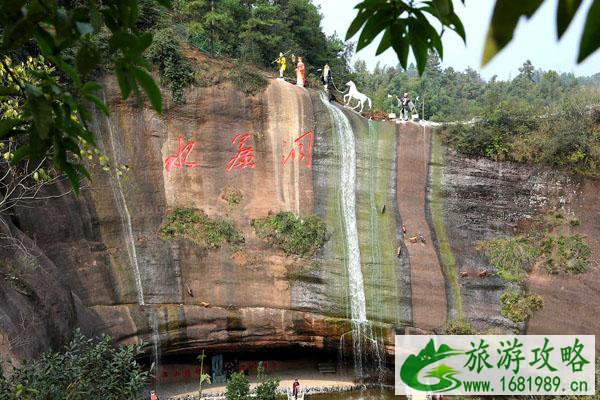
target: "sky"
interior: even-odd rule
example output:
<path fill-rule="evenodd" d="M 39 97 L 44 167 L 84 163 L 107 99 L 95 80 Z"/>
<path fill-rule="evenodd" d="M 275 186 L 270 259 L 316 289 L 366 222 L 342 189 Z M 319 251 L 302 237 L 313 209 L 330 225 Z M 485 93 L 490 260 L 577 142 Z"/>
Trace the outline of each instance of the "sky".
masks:
<path fill-rule="evenodd" d="M 454 0 L 455 10 L 463 22 L 467 36 L 467 46 L 455 32 L 446 32 L 443 37 L 444 51 L 444 59 L 442 63 L 445 67 L 452 67 L 458 70 L 463 70 L 469 67 L 477 69 L 486 80 L 497 74 L 501 80 L 514 77 L 525 60 L 530 59 L 536 68 L 556 70 L 560 72 L 571 72 L 583 76 L 591 75 L 600 72 L 600 50 L 595 51 L 585 62 L 578 65 L 576 61 L 579 40 L 582 33 L 586 15 L 593 0 L 585 0 L 569 28 L 561 40 L 557 42 L 555 15 L 558 0 L 546 0 L 540 9 L 528 20 L 522 19 L 518 25 L 512 42 L 484 68 L 480 68 L 484 42 L 495 1 L 491 0 L 466 0 L 466 7 L 459 0 Z M 319 6 L 324 17 L 322 23 L 324 30 L 327 34 L 337 33 L 339 37 L 344 38 L 348 27 L 356 14 L 354 7 L 361 0 L 312 0 Z M 371 70 L 379 62 L 383 65 L 397 65 L 398 61 L 395 53 L 391 49 L 376 57 L 375 52 L 380 40 L 380 36 L 368 47 L 357 53 L 354 59 L 364 59 Z M 356 42 L 358 35 L 351 39 Z"/>

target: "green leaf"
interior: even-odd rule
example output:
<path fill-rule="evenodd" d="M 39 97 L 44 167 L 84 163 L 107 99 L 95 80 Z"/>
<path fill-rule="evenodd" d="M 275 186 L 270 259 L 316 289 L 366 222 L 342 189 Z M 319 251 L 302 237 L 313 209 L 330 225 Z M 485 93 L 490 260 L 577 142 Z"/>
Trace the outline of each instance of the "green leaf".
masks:
<path fill-rule="evenodd" d="M 95 81 L 88 81 L 81 87 L 80 92 L 83 95 L 90 94 L 94 92 L 98 91 L 102 89 L 102 85 Z"/>
<path fill-rule="evenodd" d="M 153 36 L 151 32 L 146 32 L 141 35 L 138 38 L 136 42 L 137 43 L 136 50 L 141 53 L 152 44 Z"/>
<path fill-rule="evenodd" d="M 581 39 L 579 54 L 576 62 L 580 63 L 600 47 L 600 0 L 594 0 L 589 10 Z"/>
<path fill-rule="evenodd" d="M 357 43 L 356 51 L 359 51 L 370 44 L 376 37 L 376 36 L 388 26 L 390 21 L 389 14 L 380 11 L 368 20 L 363 29 Z"/>
<path fill-rule="evenodd" d="M 15 165 L 22 160 L 30 157 L 31 149 L 29 144 L 25 144 L 16 149 L 17 150 L 13 153 L 13 157 L 11 160 L 11 165 Z"/>
<path fill-rule="evenodd" d="M 38 26 L 35 31 L 34 36 L 38 45 L 42 51 L 43 54 L 50 55 L 54 54 L 56 46 L 53 38 L 51 34 L 47 32 L 44 28 Z"/>
<path fill-rule="evenodd" d="M 93 43 L 87 42 L 83 42 L 76 55 L 76 65 L 77 69 L 81 75 L 86 75 L 94 70 L 95 67 L 99 64 L 101 55 L 100 54 L 100 50 Z"/>
<path fill-rule="evenodd" d="M 399 21 L 393 24 L 391 29 L 392 33 L 392 46 L 398 57 L 401 65 L 405 70 L 408 64 L 409 46 L 409 39 L 406 32 L 406 25 L 404 21 Z"/>
<path fill-rule="evenodd" d="M 95 32 L 93 27 L 92 24 L 84 22 L 77 21 L 75 24 L 76 24 L 77 29 L 82 36 Z"/>
<path fill-rule="evenodd" d="M 429 47 L 423 38 L 418 34 L 419 30 L 417 21 L 409 18 L 408 22 L 410 31 L 409 36 L 409 41 L 415 57 L 417 64 L 417 69 L 420 75 L 424 72 L 427 62 L 428 51 Z"/>
<path fill-rule="evenodd" d="M 26 90 L 29 107 L 33 117 L 35 129 L 41 139 L 47 139 L 50 127 L 52 123 L 52 104 L 44 96 L 36 95 L 34 90 L 28 90 L 32 86 L 27 84 Z"/>
<path fill-rule="evenodd" d="M 101 111 L 101 112 L 107 116 L 109 115 L 109 110 L 105 103 L 98 97 L 94 95 L 90 94 L 87 94 L 83 96 L 88 100 L 94 103 Z"/>
<path fill-rule="evenodd" d="M 348 40 L 354 36 L 366 22 L 369 17 L 373 15 L 373 12 L 366 9 L 361 9 L 358 13 L 354 20 L 352 22 L 346 34 L 346 40 Z"/>
<path fill-rule="evenodd" d="M 385 51 L 392 46 L 392 37 L 391 30 L 389 27 L 384 33 L 384 34 L 378 47 L 375 55 L 379 55 Z"/>
<path fill-rule="evenodd" d="M 558 38 L 560 39 L 564 33 L 568 28 L 572 20 L 579 8 L 583 0 L 559 0 L 556 17 L 557 31 Z"/>
<path fill-rule="evenodd" d="M 13 128 L 22 124 L 23 124 L 23 121 L 17 118 L 7 118 L 3 119 L 0 119 L 0 138 L 4 137 L 11 132 Z"/>
<path fill-rule="evenodd" d="M 541 5 L 544 0 L 522 0 L 518 1 L 508 0 L 497 0 L 495 6 L 493 13 L 492 20 L 488 29 L 488 33 L 486 38 L 482 62 L 484 66 L 512 40 L 515 29 L 520 18 L 523 16 L 530 18 Z"/>
<path fill-rule="evenodd" d="M 10 96 L 17 95 L 19 94 L 19 90 L 15 87 L 0 86 L 0 96 Z"/>
<path fill-rule="evenodd" d="M 143 69 L 139 67 L 134 67 L 134 74 L 137 81 L 143 89 L 150 101 L 153 107 L 158 113 L 162 113 L 162 97 L 159 88 L 149 73 Z"/>
<path fill-rule="evenodd" d="M 122 67 L 118 66 L 115 70 L 117 77 L 118 82 L 121 92 L 123 99 L 127 99 L 131 93 L 133 88 L 130 82 L 131 79 L 128 72 Z"/>

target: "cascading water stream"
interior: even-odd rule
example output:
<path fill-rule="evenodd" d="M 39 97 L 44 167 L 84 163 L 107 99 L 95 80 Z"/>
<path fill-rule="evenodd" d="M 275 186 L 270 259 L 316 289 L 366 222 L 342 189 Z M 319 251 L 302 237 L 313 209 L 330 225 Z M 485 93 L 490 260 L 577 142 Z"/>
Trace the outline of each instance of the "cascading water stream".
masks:
<path fill-rule="evenodd" d="M 149 319 L 152 331 L 152 337 L 153 357 L 154 367 L 155 385 L 154 389 L 157 390 L 158 388 L 158 383 L 161 375 L 160 374 L 160 326 L 158 317 L 156 314 L 156 310 L 150 310 L 149 315 Z"/>
<path fill-rule="evenodd" d="M 109 179 L 114 195 L 116 204 L 122 221 L 123 235 L 126 242 L 127 251 L 134 274 L 135 281 L 138 300 L 139 305 L 144 306 L 145 302 L 143 289 L 133 232 L 131 217 L 124 194 L 121 179 L 112 175 Z M 113 157 L 113 162 L 116 162 L 116 148 L 111 121 L 109 117 L 106 117 L 107 127 L 111 150 Z M 103 93 L 103 101 L 106 101 Z"/>
<path fill-rule="evenodd" d="M 350 308 L 351 314 L 353 350 L 355 372 L 358 377 L 363 377 L 364 359 L 367 349 L 365 345 L 373 341 L 372 328 L 367 318 L 364 281 L 362 270 L 357 229 L 356 212 L 356 154 L 354 133 L 347 117 L 341 110 L 330 103 L 325 94 L 321 93 L 321 100 L 329 111 L 333 124 L 333 129 L 338 138 L 341 148 L 341 172 L 340 177 L 341 199 L 341 206 L 346 243 L 346 250 L 347 254 L 346 265 L 348 271 Z M 343 336 L 340 340 L 343 352 Z"/>

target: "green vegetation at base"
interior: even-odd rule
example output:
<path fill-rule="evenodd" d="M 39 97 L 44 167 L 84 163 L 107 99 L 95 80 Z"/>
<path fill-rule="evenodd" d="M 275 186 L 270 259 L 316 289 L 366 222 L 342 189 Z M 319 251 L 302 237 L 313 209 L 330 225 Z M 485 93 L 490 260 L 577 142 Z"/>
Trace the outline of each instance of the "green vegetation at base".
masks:
<path fill-rule="evenodd" d="M 260 238 L 265 239 L 271 244 L 279 248 L 284 251 L 286 255 L 290 255 L 309 256 L 314 255 L 316 251 L 322 247 L 328 238 L 327 229 L 323 220 L 318 215 L 312 215 L 302 219 L 291 212 L 280 212 L 275 215 L 272 215 L 265 218 L 252 220 L 251 224 Z"/>
<path fill-rule="evenodd" d="M 480 243 L 478 247 L 482 249 L 492 265 L 497 268 L 499 276 L 507 281 L 516 282 L 521 282 L 525 280 L 535 261 L 540 255 L 541 249 L 533 244 L 530 239 L 522 236 L 517 236 L 497 239 Z"/>
<path fill-rule="evenodd" d="M 236 88 L 247 95 L 254 95 L 263 91 L 267 87 L 268 83 L 267 79 L 263 75 L 263 74 L 256 69 L 246 65 L 240 64 L 232 69 L 227 76 L 233 83 Z"/>
<path fill-rule="evenodd" d="M 0 367 L 0 399 L 5 400 L 30 399 L 64 399 L 81 400 L 94 399 L 117 400 L 140 398 L 142 390 L 146 387 L 148 375 L 135 360 L 141 349 L 141 345 L 132 345 L 115 348 L 111 338 L 106 336 L 96 339 L 87 338 L 76 330 L 73 340 L 60 352 L 49 352 L 34 360 L 25 361 L 14 369 L 9 376 L 5 377 Z"/>
<path fill-rule="evenodd" d="M 523 322 L 531 317 L 534 312 L 542 308 L 544 303 L 542 297 L 536 294 L 529 294 L 521 290 L 508 289 L 500 296 L 501 311 L 501 315 L 515 322 Z"/>
<path fill-rule="evenodd" d="M 160 238 L 164 240 L 172 240 L 178 238 L 186 239 L 191 241 L 203 248 L 215 248 L 219 247 L 226 242 L 233 245 L 238 245 L 244 243 L 244 238 L 231 221 L 223 219 L 210 219 L 203 211 L 198 212 L 192 209 L 177 209 L 168 215 L 166 221 L 161 227 L 159 231 Z"/>
<path fill-rule="evenodd" d="M 244 372 L 239 372 L 233 373 L 227 383 L 226 392 L 225 396 L 227 400 L 247 400 L 251 399 L 262 400 L 275 400 L 280 397 L 276 393 L 280 380 L 267 377 L 262 361 L 258 363 L 257 374 L 257 385 L 252 394 L 250 388 L 250 383 Z"/>
<path fill-rule="evenodd" d="M 590 262 L 591 252 L 590 247 L 586 241 L 584 236 L 580 235 L 572 235 L 568 236 L 562 235 L 557 236 L 552 236 L 547 238 L 542 245 L 542 249 L 546 263 L 546 269 L 550 274 L 565 273 L 569 273 L 578 274 L 587 271 Z"/>

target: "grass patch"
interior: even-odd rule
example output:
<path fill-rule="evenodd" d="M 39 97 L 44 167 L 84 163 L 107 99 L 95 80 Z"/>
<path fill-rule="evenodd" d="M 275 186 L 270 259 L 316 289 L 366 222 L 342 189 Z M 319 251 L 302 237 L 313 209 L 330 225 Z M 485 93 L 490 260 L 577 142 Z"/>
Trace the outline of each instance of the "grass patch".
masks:
<path fill-rule="evenodd" d="M 463 318 L 458 318 L 460 319 L 455 319 L 448 322 L 444 329 L 444 334 L 449 335 L 472 335 L 477 333 L 472 327 L 469 322 L 469 321 Z"/>
<path fill-rule="evenodd" d="M 523 322 L 531 317 L 535 311 L 540 310 L 543 306 L 544 303 L 542 297 L 536 294 L 528 294 L 523 291 L 508 289 L 500 296 L 501 310 L 501 314 L 512 321 L 517 322 Z"/>
<path fill-rule="evenodd" d="M 243 193 L 238 189 L 234 187 L 228 187 L 224 189 L 221 198 L 224 200 L 231 206 L 238 205 L 243 199 Z"/>
<path fill-rule="evenodd" d="M 543 243 L 542 248 L 546 263 L 546 269 L 548 273 L 555 274 L 563 272 L 568 273 L 577 274 L 585 272 L 589 266 L 591 254 L 591 250 L 589 246 L 586 242 L 584 236 L 576 234 L 568 236 L 561 235 L 548 237 Z"/>
<path fill-rule="evenodd" d="M 319 217 L 314 214 L 303 219 L 290 212 L 280 212 L 277 214 L 261 219 L 255 219 L 251 223 L 256 233 L 260 238 L 265 239 L 274 246 L 284 251 L 286 255 L 290 255 L 309 256 L 314 255 L 317 250 L 322 247 L 328 238 L 325 222 Z"/>
<path fill-rule="evenodd" d="M 237 231 L 232 221 L 221 219 L 210 219 L 203 211 L 198 212 L 192 209 L 177 209 L 168 215 L 166 221 L 160 229 L 159 234 L 160 238 L 164 240 L 171 240 L 179 238 L 190 240 L 202 248 L 215 248 L 219 247 L 226 242 L 234 245 L 238 245 L 244 243 L 244 238 L 239 231 Z"/>
<path fill-rule="evenodd" d="M 528 238 L 521 236 L 502 238 L 480 243 L 479 248 L 482 249 L 492 265 L 498 270 L 498 275 L 507 281 L 516 282 L 521 282 L 525 280 L 535 261 L 540 255 L 541 251 L 538 246 L 533 245 Z"/>
<path fill-rule="evenodd" d="M 231 80 L 235 87 L 247 95 L 251 96 L 261 92 L 268 86 L 268 82 L 261 73 L 245 65 L 234 67 L 229 73 L 228 78 Z"/>

